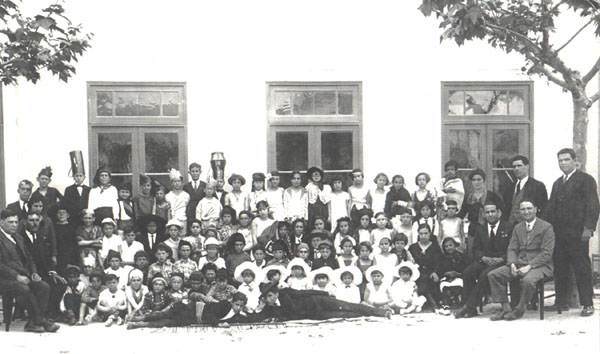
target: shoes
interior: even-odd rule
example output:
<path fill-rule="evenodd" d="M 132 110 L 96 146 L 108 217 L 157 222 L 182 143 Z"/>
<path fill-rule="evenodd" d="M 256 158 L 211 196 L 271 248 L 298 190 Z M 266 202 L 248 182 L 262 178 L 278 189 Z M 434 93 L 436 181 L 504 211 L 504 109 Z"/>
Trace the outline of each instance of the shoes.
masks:
<path fill-rule="evenodd" d="M 41 323 L 42 327 L 46 330 L 44 331 L 52 333 L 57 332 L 60 327 L 59 325 L 47 319 Z"/>
<path fill-rule="evenodd" d="M 478 315 L 477 311 L 474 309 L 470 309 L 466 307 L 463 307 L 462 309 L 454 313 L 454 317 L 457 319 L 464 318 L 470 318 L 474 317 Z"/>
<path fill-rule="evenodd" d="M 45 333 L 46 331 L 43 326 L 34 324 L 30 321 L 26 323 L 24 329 L 26 332 L 41 333 Z"/>
<path fill-rule="evenodd" d="M 451 313 L 450 309 L 446 306 L 441 307 L 443 308 L 436 309 L 436 314 L 445 316 L 449 316 Z"/>
<path fill-rule="evenodd" d="M 588 317 L 593 315 L 594 313 L 594 307 L 592 306 L 584 306 L 582 310 L 581 315 L 583 317 Z"/>
<path fill-rule="evenodd" d="M 511 312 L 507 311 L 501 310 L 490 317 L 490 320 L 493 321 L 497 321 L 505 319 L 505 316 L 509 314 Z"/>
<path fill-rule="evenodd" d="M 119 327 L 120 326 L 124 324 L 124 322 L 123 318 L 119 317 L 117 317 L 116 323 Z"/>
<path fill-rule="evenodd" d="M 105 324 L 104 322 L 105 327 L 111 327 L 113 325 L 114 321 L 112 317 L 109 317 L 105 322 Z"/>
<path fill-rule="evenodd" d="M 524 311 L 519 309 L 516 309 L 504 316 L 504 319 L 508 321 L 512 321 L 518 319 L 522 317 L 524 313 Z"/>
<path fill-rule="evenodd" d="M 546 306 L 545 305 L 544 310 L 549 311 L 558 311 L 559 308 L 557 304 L 556 303 L 550 306 Z M 565 304 L 564 305 L 560 305 L 560 310 L 563 312 L 568 312 L 569 310 L 569 306 Z"/>

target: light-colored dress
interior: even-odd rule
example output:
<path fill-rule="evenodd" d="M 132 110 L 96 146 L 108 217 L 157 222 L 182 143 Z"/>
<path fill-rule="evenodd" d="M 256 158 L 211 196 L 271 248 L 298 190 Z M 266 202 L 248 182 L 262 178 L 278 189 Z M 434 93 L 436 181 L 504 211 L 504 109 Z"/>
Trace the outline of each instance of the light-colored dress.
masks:
<path fill-rule="evenodd" d="M 268 190 L 266 193 L 266 199 L 269 205 L 270 212 L 273 219 L 277 221 L 283 221 L 285 217 L 284 208 L 284 204 L 283 200 L 284 196 L 284 189 L 280 187 L 276 188 L 278 189 L 272 190 Z"/>
<path fill-rule="evenodd" d="M 267 193 L 264 189 L 259 191 L 254 191 L 250 192 L 250 208 L 252 212 L 256 214 L 257 212 L 257 208 L 256 204 L 261 201 L 267 201 Z"/>
<path fill-rule="evenodd" d="M 374 283 L 367 283 L 366 288 L 369 292 L 369 297 L 368 301 L 371 303 L 383 303 L 391 301 L 388 296 L 388 293 L 390 289 L 390 285 L 384 282 L 376 289 Z"/>
<path fill-rule="evenodd" d="M 364 184 L 360 188 L 353 185 L 353 186 L 349 187 L 348 192 L 350 196 L 351 200 L 351 208 L 356 207 L 357 210 L 363 209 L 368 207 L 367 201 L 368 203 L 369 188 Z"/>
<path fill-rule="evenodd" d="M 394 305 L 402 309 L 405 309 L 412 305 L 414 305 L 419 308 L 423 306 L 427 299 L 423 296 L 419 296 L 417 292 L 417 287 L 414 281 L 409 281 L 406 282 L 399 278 L 391 287 L 390 292 Z"/>
<path fill-rule="evenodd" d="M 297 190 L 291 187 L 290 187 L 285 190 L 284 195 L 284 216 L 292 221 L 299 218 L 304 219 L 308 219 L 308 195 L 305 188 L 301 187 Z"/>
<path fill-rule="evenodd" d="M 335 229 L 337 225 L 337 220 L 343 217 L 348 217 L 348 202 L 350 199 L 349 193 L 343 191 L 339 193 L 331 193 L 330 197 L 331 207 L 331 216 L 330 214 L 331 219 L 332 229 Z"/>
<path fill-rule="evenodd" d="M 385 186 L 383 190 L 379 190 L 375 187 L 371 189 L 370 188 L 369 194 L 371 198 L 371 209 L 373 210 L 373 214 L 375 215 L 379 212 L 384 212 L 385 206 L 386 196 L 389 190 Z"/>
<path fill-rule="evenodd" d="M 201 220 L 203 229 L 207 229 L 208 227 L 212 226 L 216 227 L 222 210 L 222 205 L 219 200 L 214 197 L 208 198 L 206 197 L 199 201 L 195 211 L 196 219 Z"/>
<path fill-rule="evenodd" d="M 335 295 L 336 299 L 348 302 L 357 304 L 361 302 L 360 290 L 357 285 L 352 284 L 348 285 L 342 284 L 337 284 L 336 291 Z"/>
<path fill-rule="evenodd" d="M 112 185 L 105 189 L 99 187 L 95 187 L 90 190 L 88 202 L 88 209 L 94 210 L 101 207 L 108 207 L 112 208 L 117 203 L 118 197 L 118 191 L 116 187 Z"/>
<path fill-rule="evenodd" d="M 440 226 L 442 230 L 440 234 L 440 239 L 438 239 L 440 246 L 442 243 L 442 238 L 451 237 L 461 245 L 461 250 L 463 250 L 464 244 L 463 234 L 461 229 L 463 228 L 463 224 L 462 219 L 456 217 L 452 218 L 446 217 L 440 222 Z"/>
<path fill-rule="evenodd" d="M 240 195 L 236 195 L 233 191 L 229 193 L 225 197 L 229 204 L 225 203 L 226 205 L 230 205 L 236 212 L 238 216 L 240 212 L 245 210 L 246 202 L 250 200 L 250 196 L 248 193 L 244 191 L 240 191 Z"/>
<path fill-rule="evenodd" d="M 309 290 L 313 287 L 312 286 L 308 277 L 298 278 L 292 276 L 288 278 L 287 283 L 288 284 L 290 288 L 297 290 Z"/>

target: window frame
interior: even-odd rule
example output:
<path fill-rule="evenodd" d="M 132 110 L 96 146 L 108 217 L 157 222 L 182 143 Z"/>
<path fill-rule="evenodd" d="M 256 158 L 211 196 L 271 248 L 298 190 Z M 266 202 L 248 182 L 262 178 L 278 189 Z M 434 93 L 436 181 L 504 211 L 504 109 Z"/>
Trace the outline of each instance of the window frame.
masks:
<path fill-rule="evenodd" d="M 320 132 L 330 132 L 351 130 L 353 134 L 353 151 L 355 164 L 354 168 L 362 168 L 363 164 L 362 81 L 332 81 L 328 82 L 318 81 L 303 82 L 293 81 L 266 81 L 267 139 L 267 167 L 269 171 L 277 169 L 276 162 L 276 141 L 275 136 L 278 131 L 308 131 L 309 139 L 308 167 L 320 160 L 321 147 Z M 314 91 L 353 91 L 353 115 L 278 115 L 274 114 L 275 106 L 275 91 L 293 91 L 295 90 Z"/>
<path fill-rule="evenodd" d="M 441 173 L 444 174 L 443 164 L 448 161 L 450 155 L 449 146 L 449 132 L 453 129 L 467 129 L 471 127 L 475 129 L 481 129 L 482 134 L 481 143 L 486 150 L 482 155 L 485 160 L 483 166 L 477 166 L 488 174 L 486 184 L 489 190 L 493 190 L 493 173 L 496 169 L 491 160 L 493 152 L 491 132 L 496 129 L 520 129 L 529 136 L 524 137 L 524 146 L 530 161 L 530 174 L 533 178 L 534 171 L 534 81 L 441 81 L 441 127 L 442 141 L 441 152 L 442 160 Z M 524 115 L 511 115 L 507 114 L 499 115 L 476 114 L 472 115 L 449 115 L 449 92 L 454 90 L 474 91 L 503 90 L 501 91 L 515 90 L 524 91 Z M 473 170 L 470 168 L 459 168 L 459 170 Z"/>
<path fill-rule="evenodd" d="M 89 166 L 88 177 L 91 187 L 95 171 L 99 167 L 97 161 L 98 157 L 97 152 L 98 148 L 95 144 L 97 140 L 96 134 L 121 129 L 128 131 L 132 129 L 132 160 L 145 156 L 144 146 L 146 141 L 142 135 L 146 132 L 177 132 L 179 139 L 179 153 L 178 160 L 181 166 L 179 168 L 186 182 L 187 178 L 188 151 L 187 106 L 186 82 L 142 82 L 88 81 L 87 85 L 88 105 L 88 162 Z M 97 117 L 96 112 L 96 92 L 105 90 L 122 91 L 153 91 L 166 89 L 176 90 L 181 93 L 180 110 L 179 115 L 172 118 L 166 118 L 159 116 L 142 116 L 123 118 Z M 144 173 L 140 168 L 145 165 L 145 161 L 141 161 L 132 162 L 132 179 L 133 195 L 139 194 L 139 174 Z"/>

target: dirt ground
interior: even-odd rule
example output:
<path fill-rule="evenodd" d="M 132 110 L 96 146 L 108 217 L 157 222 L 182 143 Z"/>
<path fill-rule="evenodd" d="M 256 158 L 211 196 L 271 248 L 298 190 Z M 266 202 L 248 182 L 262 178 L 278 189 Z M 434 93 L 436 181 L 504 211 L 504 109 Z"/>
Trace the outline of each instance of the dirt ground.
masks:
<path fill-rule="evenodd" d="M 475 318 L 457 320 L 452 317 L 443 317 L 429 312 L 405 316 L 396 315 L 390 320 L 375 318 L 365 318 L 349 320 L 336 320 L 326 323 L 285 323 L 247 327 L 215 328 L 194 327 L 126 330 L 125 326 L 106 328 L 101 324 L 93 324 L 83 327 L 70 327 L 64 324 L 56 334 L 35 334 L 23 332 L 23 322 L 17 321 L 11 327 L 11 333 L 0 332 L 1 353 L 13 354 L 28 353 L 110 353 L 114 347 L 114 353 L 186 353 L 207 351 L 240 352 L 262 352 L 275 350 L 280 353 L 289 353 L 317 351 L 367 353 L 377 350 L 384 352 L 406 352 L 429 353 L 436 350 L 442 353 L 522 353 L 533 352 L 574 354 L 600 353 L 600 299 L 595 299 L 596 313 L 591 317 L 581 318 L 577 309 L 561 314 L 546 311 L 546 319 L 540 322 L 537 311 L 528 311 L 523 319 L 511 322 L 491 322 L 488 316 L 499 307 L 487 304 L 483 314 Z"/>

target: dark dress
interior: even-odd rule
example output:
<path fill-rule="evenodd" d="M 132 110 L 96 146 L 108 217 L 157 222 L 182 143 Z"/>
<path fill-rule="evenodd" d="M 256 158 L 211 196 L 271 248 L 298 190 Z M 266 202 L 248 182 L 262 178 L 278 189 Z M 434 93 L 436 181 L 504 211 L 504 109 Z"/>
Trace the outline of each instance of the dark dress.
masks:
<path fill-rule="evenodd" d="M 414 259 L 415 263 L 419 265 L 420 276 L 416 282 L 419 295 L 424 295 L 428 297 L 433 297 L 436 303 L 436 307 L 440 297 L 440 293 L 438 283 L 434 282 L 430 277 L 431 274 L 437 271 L 442 255 L 440 248 L 437 244 L 432 243 L 424 250 L 418 242 L 413 244 L 409 247 L 409 251 Z"/>
<path fill-rule="evenodd" d="M 66 265 L 79 265 L 79 259 L 78 248 L 75 235 L 76 229 L 72 224 L 68 223 L 64 224 L 55 224 L 54 229 L 56 238 L 57 252 L 57 272 L 62 273 Z"/>

